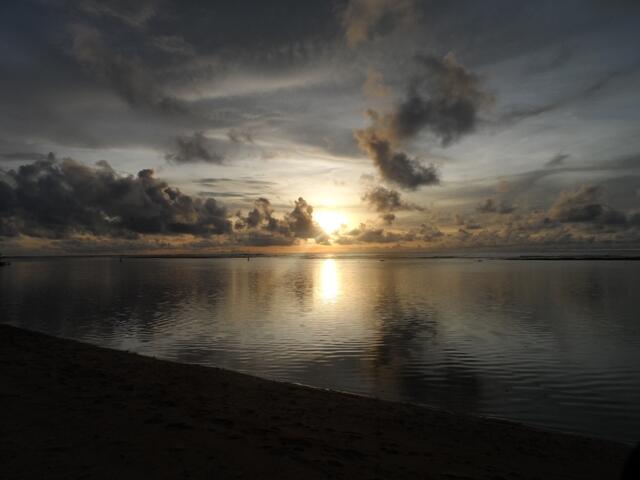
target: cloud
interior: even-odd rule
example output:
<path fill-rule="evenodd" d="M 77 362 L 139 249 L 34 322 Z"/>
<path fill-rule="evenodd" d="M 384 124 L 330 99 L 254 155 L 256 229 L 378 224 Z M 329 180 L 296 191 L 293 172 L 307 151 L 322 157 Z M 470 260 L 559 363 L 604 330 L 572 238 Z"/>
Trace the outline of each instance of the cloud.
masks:
<path fill-rule="evenodd" d="M 317 243 L 326 243 L 326 236 L 319 225 L 313 220 L 313 207 L 300 196 L 295 202 L 293 209 L 281 218 L 274 217 L 274 210 L 269 200 L 262 197 L 255 200 L 253 209 L 244 216 L 240 213 L 236 214 L 237 220 L 235 224 L 235 230 L 240 233 L 239 239 L 240 243 L 246 243 L 252 239 L 260 244 L 281 245 L 294 243 L 298 240 L 315 239 Z M 278 238 L 266 240 L 268 235 Z"/>
<path fill-rule="evenodd" d="M 235 225 L 236 230 L 251 229 L 261 229 L 268 232 L 280 233 L 286 236 L 289 234 L 289 229 L 287 224 L 273 216 L 274 210 L 271 205 L 270 201 L 266 198 L 260 197 L 254 201 L 254 208 L 248 212 L 244 218 L 241 213 L 237 214 L 238 219 Z"/>
<path fill-rule="evenodd" d="M 571 156 L 568 154 L 557 154 L 547 162 L 546 162 L 545 166 L 548 167 L 556 167 L 561 166 L 563 165 L 565 160 Z"/>
<path fill-rule="evenodd" d="M 240 245 L 259 247 L 278 246 L 289 246 L 294 245 L 298 240 L 294 237 L 275 234 L 263 231 L 256 230 L 254 231 L 250 231 L 244 232 L 240 235 L 236 235 L 235 242 Z"/>
<path fill-rule="evenodd" d="M 478 230 L 483 228 L 482 225 L 478 224 L 473 218 L 469 218 L 466 216 L 458 213 L 454 215 L 455 224 L 459 226 L 464 227 L 459 229 L 459 231 L 468 230 Z"/>
<path fill-rule="evenodd" d="M 482 88 L 479 78 L 460 64 L 451 52 L 441 59 L 433 56 L 418 57 L 418 63 L 424 67 L 423 75 L 414 79 L 403 102 L 398 106 L 397 110 L 386 117 L 384 122 L 389 130 L 389 137 L 398 141 L 413 137 L 422 130 L 426 130 L 438 138 L 443 146 L 447 146 L 464 135 L 472 132 L 476 128 L 478 110 L 492 103 L 493 97 Z"/>
<path fill-rule="evenodd" d="M 389 140 L 378 136 L 375 128 L 371 127 L 365 130 L 356 131 L 356 138 L 360 147 L 374 162 L 383 178 L 403 188 L 414 190 L 421 186 L 439 184 L 439 176 L 436 167 L 432 165 L 425 167 L 418 160 L 411 158 L 403 152 L 394 150 Z"/>
<path fill-rule="evenodd" d="M 422 240 L 429 242 L 434 241 L 444 236 L 444 235 L 436 226 L 429 224 L 421 224 L 419 232 L 419 235 Z"/>
<path fill-rule="evenodd" d="M 292 233 L 298 238 L 314 238 L 321 234 L 322 232 L 321 228 L 313 221 L 313 207 L 306 202 L 302 197 L 299 197 L 295 204 L 293 211 L 286 216 L 286 220 Z"/>
<path fill-rule="evenodd" d="M 622 225 L 628 223 L 625 214 L 601 203 L 600 198 L 602 194 L 602 190 L 599 186 L 587 185 L 579 188 L 573 191 L 565 191 L 560 194 L 549 210 L 549 217 L 554 220 L 565 223 L 584 222 L 611 225 Z"/>
<path fill-rule="evenodd" d="M 232 128 L 227 132 L 227 136 L 233 143 L 254 143 L 253 133 L 250 129 L 246 128 Z"/>
<path fill-rule="evenodd" d="M 268 199 L 264 198 L 260 198 L 255 201 L 255 207 L 247 216 L 247 221 L 246 223 L 249 228 L 254 228 L 258 226 L 261 222 L 265 220 L 272 221 L 272 216 L 273 210 L 270 203 Z"/>
<path fill-rule="evenodd" d="M 430 222 L 422 224 L 419 229 L 397 230 L 388 230 L 372 223 L 364 223 L 352 230 L 340 232 L 334 242 L 340 245 L 400 244 L 429 243 L 430 247 L 445 248 L 500 246 L 519 245 L 554 245 L 573 246 L 636 242 L 640 240 L 640 211 L 636 210 L 626 214 L 604 204 L 600 199 L 602 187 L 585 186 L 575 190 L 561 193 L 550 209 L 537 209 L 506 216 L 489 217 L 481 224 L 472 218 L 455 214 L 454 228 L 447 227 L 443 232 L 436 224 Z M 489 203 L 489 213 L 499 213 L 500 206 L 495 200 Z M 387 212 L 389 225 L 393 222 L 393 212 Z"/>
<path fill-rule="evenodd" d="M 161 1 L 155 0 L 138 0 L 134 2 L 123 0 L 79 0 L 70 2 L 76 9 L 92 17 L 110 17 L 118 20 L 133 27 L 142 27 L 157 13 L 157 9 Z"/>
<path fill-rule="evenodd" d="M 414 232 L 410 231 L 406 232 L 393 232 L 380 228 L 371 227 L 361 222 L 359 227 L 344 234 L 339 235 L 335 242 L 341 245 L 349 245 L 363 243 L 395 243 L 415 240 L 416 236 Z"/>
<path fill-rule="evenodd" d="M 421 73 L 413 78 L 403 100 L 389 112 L 381 114 L 374 110 L 367 111 L 371 124 L 368 128 L 356 131 L 355 136 L 361 149 L 374 161 L 384 179 L 391 181 L 404 188 L 413 189 L 425 185 L 439 184 L 438 172 L 434 166 L 425 167 L 418 161 L 397 148 L 423 131 L 431 134 L 445 147 L 475 130 L 478 111 L 492 102 L 493 97 L 481 87 L 479 78 L 459 64 L 454 55 L 450 53 L 441 59 L 431 56 L 422 56 L 417 58 Z"/>
<path fill-rule="evenodd" d="M 362 88 L 366 97 L 376 99 L 387 98 L 391 96 L 391 90 L 384 82 L 383 74 L 373 69 L 368 69 L 367 76 Z"/>
<path fill-rule="evenodd" d="M 15 161 L 36 161 L 50 159 L 55 158 L 53 153 L 44 154 L 39 152 L 9 152 L 7 153 L 0 153 L 0 157 L 4 160 Z"/>
<path fill-rule="evenodd" d="M 350 0 L 342 14 L 342 23 L 347 43 L 351 48 L 370 40 L 375 36 L 387 34 L 397 26 L 412 24 L 416 17 L 415 0 Z"/>
<path fill-rule="evenodd" d="M 392 212 L 400 210 L 417 210 L 421 211 L 425 209 L 418 205 L 408 202 L 403 201 L 399 192 L 395 190 L 386 188 L 382 186 L 377 186 L 369 189 L 362 195 L 362 201 L 367 203 L 378 212 Z"/>
<path fill-rule="evenodd" d="M 547 52 L 543 52 L 540 54 L 535 54 L 531 55 L 532 58 L 523 69 L 523 73 L 527 75 L 531 75 L 544 73 L 552 71 L 562 67 L 568 63 L 575 55 L 574 49 L 567 44 L 563 44 L 550 54 Z"/>
<path fill-rule="evenodd" d="M 497 213 L 504 214 L 513 213 L 514 207 L 504 202 L 497 203 L 493 198 L 487 198 L 477 206 L 476 210 L 481 213 Z"/>
<path fill-rule="evenodd" d="M 617 80 L 635 74 L 638 70 L 639 66 L 637 63 L 629 67 L 610 71 L 598 79 L 581 89 L 574 89 L 570 95 L 544 105 L 523 107 L 516 108 L 504 114 L 498 119 L 498 123 L 510 125 L 514 122 L 541 115 L 550 112 L 556 111 L 566 107 L 592 98 L 607 88 L 609 84 Z"/>
<path fill-rule="evenodd" d="M 111 47 L 98 29 L 83 23 L 73 23 L 68 26 L 72 42 L 71 52 L 76 61 L 91 73 L 108 82 L 117 94 L 132 107 L 148 109 L 166 114 L 186 114 L 188 110 L 187 105 L 182 101 L 162 91 L 151 72 L 144 64 L 140 58 L 125 55 L 121 52 Z"/>
<path fill-rule="evenodd" d="M 381 217 L 383 220 L 387 225 L 391 225 L 395 220 L 396 219 L 396 215 L 392 213 L 387 213 L 381 216 Z"/>
<path fill-rule="evenodd" d="M 220 164 L 225 160 L 221 155 L 211 151 L 210 147 L 207 143 L 207 139 L 202 132 L 196 132 L 191 136 L 177 136 L 174 143 L 174 151 L 169 152 L 165 155 L 165 159 L 171 163 L 189 163 L 200 162 Z"/>
<path fill-rule="evenodd" d="M 34 237 L 62 238 L 77 234 L 87 234 L 121 237 L 134 237 L 140 234 L 188 234 L 205 236 L 231 233 L 231 226 L 225 207 L 212 198 L 203 199 L 186 195 L 155 177 L 151 169 L 142 170 L 135 176 L 124 176 L 115 172 L 106 161 L 101 161 L 93 168 L 68 158 L 61 161 L 53 159 L 39 161 L 8 171 L 0 181 L 0 194 L 2 198 L 0 215 L 5 226 L 12 225 L 14 231 Z"/>

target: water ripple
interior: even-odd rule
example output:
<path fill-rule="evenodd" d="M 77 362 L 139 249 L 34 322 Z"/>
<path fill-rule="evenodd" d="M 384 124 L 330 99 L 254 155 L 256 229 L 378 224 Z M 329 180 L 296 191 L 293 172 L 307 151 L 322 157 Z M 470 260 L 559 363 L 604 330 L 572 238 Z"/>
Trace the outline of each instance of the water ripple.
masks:
<path fill-rule="evenodd" d="M 263 258 L 248 262 L 236 259 L 151 259 L 119 262 L 108 259 L 22 260 L 0 271 L 0 310 L 2 321 L 56 335 L 173 360 L 229 368 L 261 376 L 479 414 L 512 419 L 544 427 L 573 431 L 626 441 L 640 439 L 640 323 L 635 292 L 640 279 L 638 266 L 621 262 L 531 262 L 397 259 L 381 262 L 364 258 L 336 259 Z"/>

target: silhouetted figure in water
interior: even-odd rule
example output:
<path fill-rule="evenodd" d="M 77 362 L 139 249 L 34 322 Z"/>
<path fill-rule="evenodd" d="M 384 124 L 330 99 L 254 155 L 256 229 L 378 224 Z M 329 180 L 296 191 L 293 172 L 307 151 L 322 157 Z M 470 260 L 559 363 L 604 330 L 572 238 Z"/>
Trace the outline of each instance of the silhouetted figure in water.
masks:
<path fill-rule="evenodd" d="M 624 466 L 622 475 L 620 480 L 636 480 L 640 479 L 640 443 L 635 446 L 626 461 Z"/>

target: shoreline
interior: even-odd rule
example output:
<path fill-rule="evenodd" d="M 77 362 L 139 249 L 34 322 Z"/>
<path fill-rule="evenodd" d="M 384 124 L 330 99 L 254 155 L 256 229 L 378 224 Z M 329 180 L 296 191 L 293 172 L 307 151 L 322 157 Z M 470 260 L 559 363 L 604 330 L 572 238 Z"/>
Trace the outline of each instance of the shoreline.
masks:
<path fill-rule="evenodd" d="M 606 440 L 541 429 L 499 419 L 461 415 L 412 404 L 397 403 L 335 391 L 267 380 L 222 369 L 177 363 L 58 338 L 0 324 L 0 424 L 0 475 L 9 478 L 337 478 L 530 479 L 618 479 L 631 446 Z"/>

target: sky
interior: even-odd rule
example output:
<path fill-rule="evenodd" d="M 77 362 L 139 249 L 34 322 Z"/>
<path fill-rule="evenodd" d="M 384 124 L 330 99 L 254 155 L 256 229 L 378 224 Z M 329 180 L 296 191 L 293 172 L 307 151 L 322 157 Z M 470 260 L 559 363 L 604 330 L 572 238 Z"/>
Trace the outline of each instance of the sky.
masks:
<path fill-rule="evenodd" d="M 0 251 L 6 254 L 157 253 L 402 251 L 489 248 L 637 248 L 640 238 L 640 3 L 633 0 L 566 0 L 562 1 L 460 0 L 194 1 L 160 0 L 20 0 L 0 3 Z"/>

